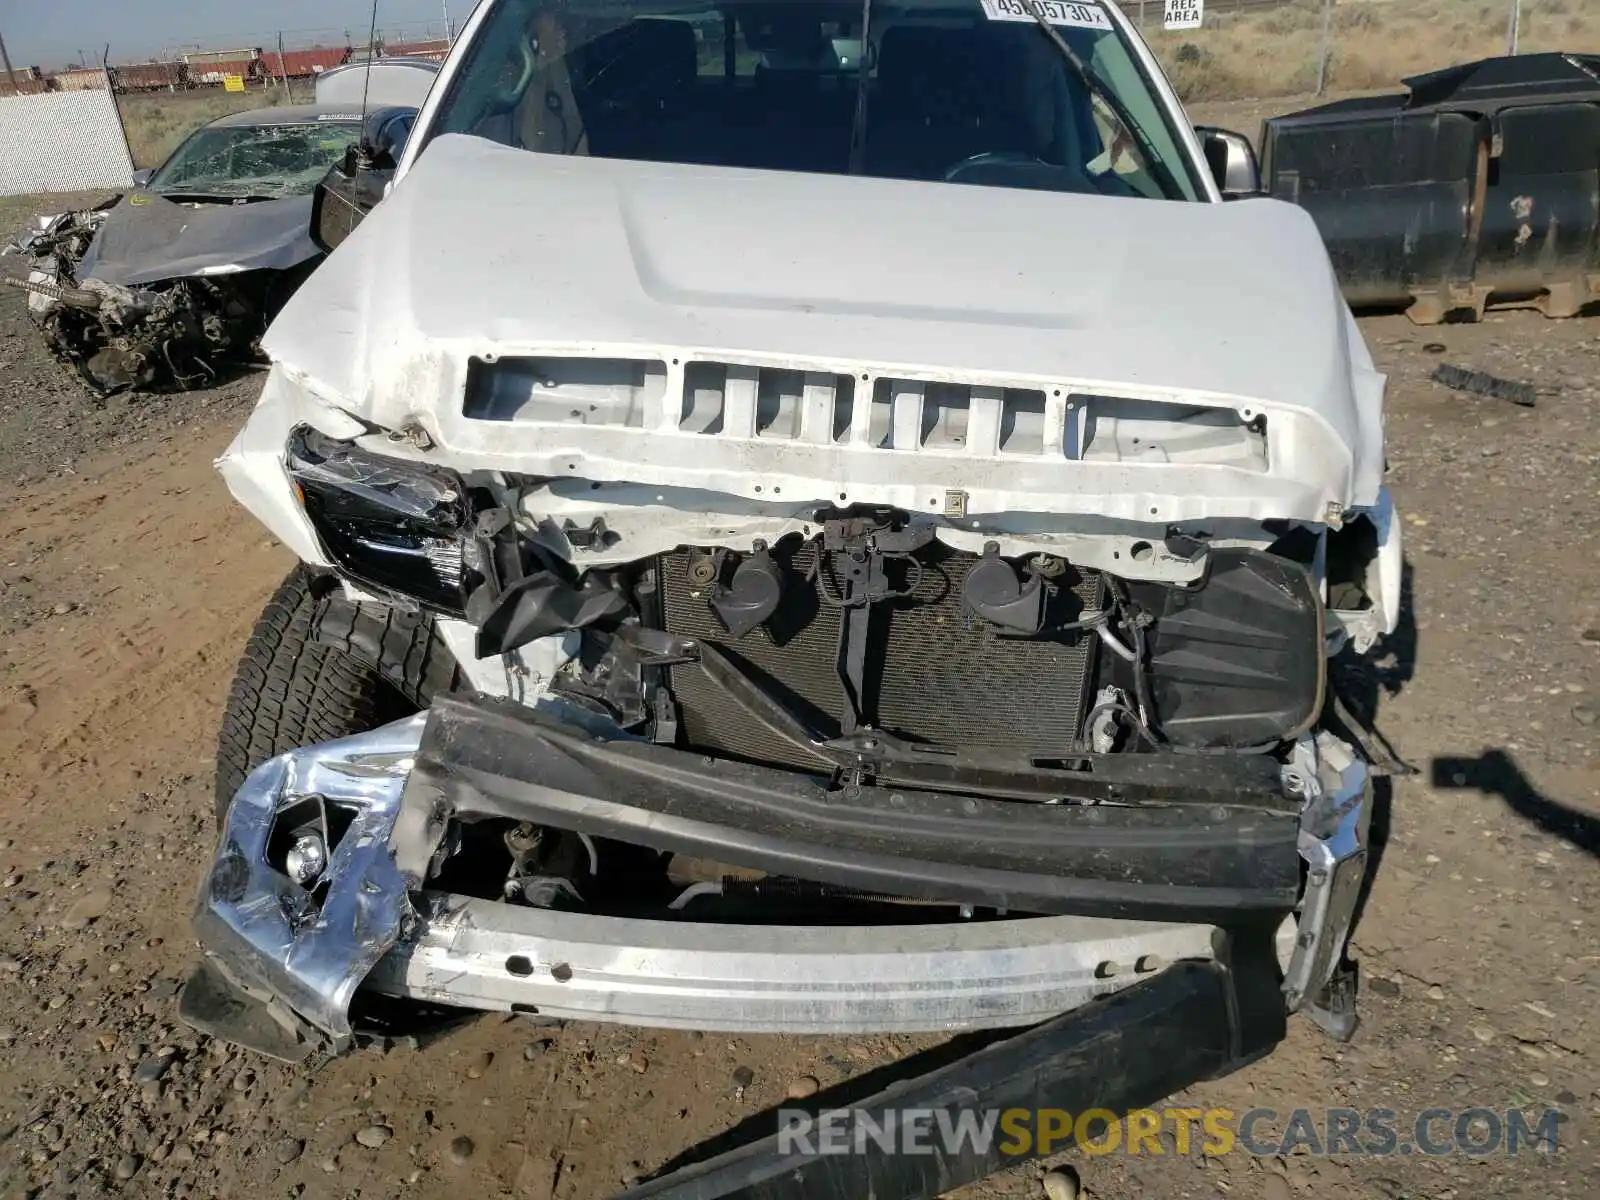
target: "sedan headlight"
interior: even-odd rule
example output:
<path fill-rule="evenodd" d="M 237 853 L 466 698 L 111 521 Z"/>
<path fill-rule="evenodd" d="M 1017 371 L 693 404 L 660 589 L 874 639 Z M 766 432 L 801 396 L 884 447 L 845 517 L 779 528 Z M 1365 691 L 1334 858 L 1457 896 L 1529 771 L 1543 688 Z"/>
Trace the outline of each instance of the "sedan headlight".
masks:
<path fill-rule="evenodd" d="M 305 427 L 292 434 L 287 449 L 287 467 L 298 496 L 327 554 L 357 582 L 415 599 L 428 608 L 455 616 L 463 613 L 464 546 L 470 510 L 463 481 L 451 471 L 365 452 L 350 442 L 334 440 Z"/>

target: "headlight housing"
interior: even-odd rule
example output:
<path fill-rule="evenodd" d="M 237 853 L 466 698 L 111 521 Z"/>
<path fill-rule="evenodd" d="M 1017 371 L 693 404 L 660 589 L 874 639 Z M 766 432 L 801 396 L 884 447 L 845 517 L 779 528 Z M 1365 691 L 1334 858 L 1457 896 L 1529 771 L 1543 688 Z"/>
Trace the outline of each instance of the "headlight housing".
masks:
<path fill-rule="evenodd" d="M 350 442 L 331 439 L 305 426 L 291 434 L 285 462 L 297 495 L 325 551 L 355 582 L 413 599 L 429 609 L 458 617 L 464 613 L 464 547 L 471 514 L 464 483 L 457 475 L 443 469 L 373 454 Z"/>

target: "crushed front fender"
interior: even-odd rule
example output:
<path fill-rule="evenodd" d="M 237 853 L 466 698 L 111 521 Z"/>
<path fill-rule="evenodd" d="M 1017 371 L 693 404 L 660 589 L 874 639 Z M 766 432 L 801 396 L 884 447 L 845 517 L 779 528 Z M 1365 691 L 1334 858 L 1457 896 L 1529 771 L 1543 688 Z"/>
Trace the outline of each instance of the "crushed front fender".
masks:
<path fill-rule="evenodd" d="M 366 734 L 291 752 L 257 768 L 234 798 L 199 897 L 196 925 L 205 955 L 179 1010 L 190 1025 L 269 1055 L 294 1061 L 350 1048 L 356 1038 L 351 1001 L 510 1011 L 665 1028 L 835 1034 L 996 1028 L 1040 1022 L 1147 979 L 1175 962 L 1211 960 L 1221 924 L 1201 902 L 1154 919 L 1117 914 L 1038 916 L 1036 908 L 1007 905 L 1020 915 L 990 922 L 838 927 L 748 926 L 558 912 L 423 890 L 452 846 L 451 822 L 513 817 L 578 828 L 606 797 L 648 811 L 652 793 L 642 776 L 610 777 L 640 754 L 664 772 L 661 748 L 589 743 L 559 726 L 484 703 L 441 701 L 433 710 Z M 1300 911 L 1278 925 L 1278 960 L 1287 973 L 1286 1009 L 1315 1004 L 1342 954 L 1364 865 L 1359 839 L 1342 836 L 1368 807 L 1367 774 L 1348 747 L 1324 735 L 1295 760 L 1297 787 L 1315 797 L 1300 813 L 1255 809 L 1255 819 L 1284 823 L 1284 852 L 1308 862 L 1312 883 L 1299 906 L 1289 894 L 1275 907 L 1246 907 L 1252 926 L 1269 928 L 1293 906 Z M 843 853 L 863 836 L 865 795 L 843 809 L 787 804 L 792 836 L 811 851 L 778 856 L 813 873 L 824 850 Z M 704 822 L 715 816 L 715 846 L 743 859 L 758 851 L 759 793 L 718 816 L 711 811 L 719 791 L 684 767 L 673 776 Z M 902 804 L 901 834 L 929 861 L 882 872 L 888 894 L 898 894 L 940 864 L 962 863 L 967 839 L 933 841 Z M 1054 821 L 1069 882 L 1096 883 L 1071 871 L 1106 831 L 1082 825 L 1071 806 L 1029 806 L 1011 819 Z M 1139 833 L 1147 852 L 1177 835 L 1196 851 L 1187 803 L 1155 805 L 1174 829 Z M 320 826 L 331 849 L 309 870 L 291 866 L 287 851 Z M 526 814 L 510 795 L 552 795 L 550 808 Z M 1213 885 L 1228 878 L 1215 857 L 1200 853 L 1191 870 L 1211 864 Z M 949 820 L 984 825 L 981 799 Z M 542 786 L 512 786 L 518 765 Z M 843 816 L 855 820 L 854 837 L 834 827 Z M 609 824 L 591 835 L 617 837 Z"/>

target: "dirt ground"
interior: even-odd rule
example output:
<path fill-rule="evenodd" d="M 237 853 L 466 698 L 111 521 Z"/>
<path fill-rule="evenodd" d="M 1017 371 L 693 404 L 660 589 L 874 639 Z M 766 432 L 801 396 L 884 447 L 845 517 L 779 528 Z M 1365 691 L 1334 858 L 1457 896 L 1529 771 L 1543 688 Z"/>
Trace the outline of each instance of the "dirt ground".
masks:
<path fill-rule="evenodd" d="M 910 1039 L 728 1038 L 486 1018 L 425 1046 L 363 1051 L 309 1073 L 209 1044 L 177 1023 L 174 994 L 193 957 L 188 911 L 211 847 L 212 746 L 224 693 L 250 624 L 291 558 L 228 497 L 210 463 L 246 415 L 259 382 L 250 377 L 213 392 L 93 405 L 42 351 L 14 291 L 0 293 L 0 1022 L 0 1196 L 598 1197 L 773 1103 L 808 1075 L 826 1085 L 902 1055 Z M 1362 328 L 1390 381 L 1389 477 L 1404 511 L 1411 595 L 1405 627 L 1380 663 L 1380 727 L 1420 775 L 1399 780 L 1377 823 L 1383 850 L 1354 950 L 1364 978 L 1358 1036 L 1339 1047 L 1300 1019 L 1271 1058 L 1178 1098 L 1194 1106 L 1396 1108 L 1404 1121 L 1425 1107 L 1562 1108 L 1568 1116 L 1555 1155 L 1264 1159 L 1235 1155 L 1066 1156 L 1091 1197 L 1110 1198 L 1573 1197 L 1600 1195 L 1594 1123 L 1600 1106 L 1600 451 L 1599 322 L 1510 313 L 1476 324 L 1420 330 L 1398 315 L 1363 319 Z M 1535 409 L 1448 392 L 1426 377 L 1443 360 L 1538 384 Z M 969 1199 L 1040 1195 L 1037 1169 L 1024 1167 L 957 1194 Z M 4 227 L 50 201 L 0 205 Z"/>

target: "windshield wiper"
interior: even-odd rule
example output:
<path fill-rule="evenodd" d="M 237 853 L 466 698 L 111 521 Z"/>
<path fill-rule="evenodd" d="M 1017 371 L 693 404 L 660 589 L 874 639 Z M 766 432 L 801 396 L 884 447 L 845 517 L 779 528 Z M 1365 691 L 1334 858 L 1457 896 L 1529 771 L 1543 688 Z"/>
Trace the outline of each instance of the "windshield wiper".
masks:
<path fill-rule="evenodd" d="M 1087 65 L 1044 14 L 1042 6 L 1029 0 L 1022 1 L 1035 22 L 1059 52 L 1087 90 L 1103 100 L 1135 141 L 1148 169 L 1170 199 L 1183 199 L 1185 194 L 1150 142 L 1148 137 L 1120 99 L 1098 74 Z"/>
<path fill-rule="evenodd" d="M 850 143 L 848 172 L 852 175 L 863 174 L 866 136 L 866 122 L 869 88 L 868 61 L 870 54 L 870 25 L 872 0 L 862 0 L 862 6 L 857 88 Z"/>

